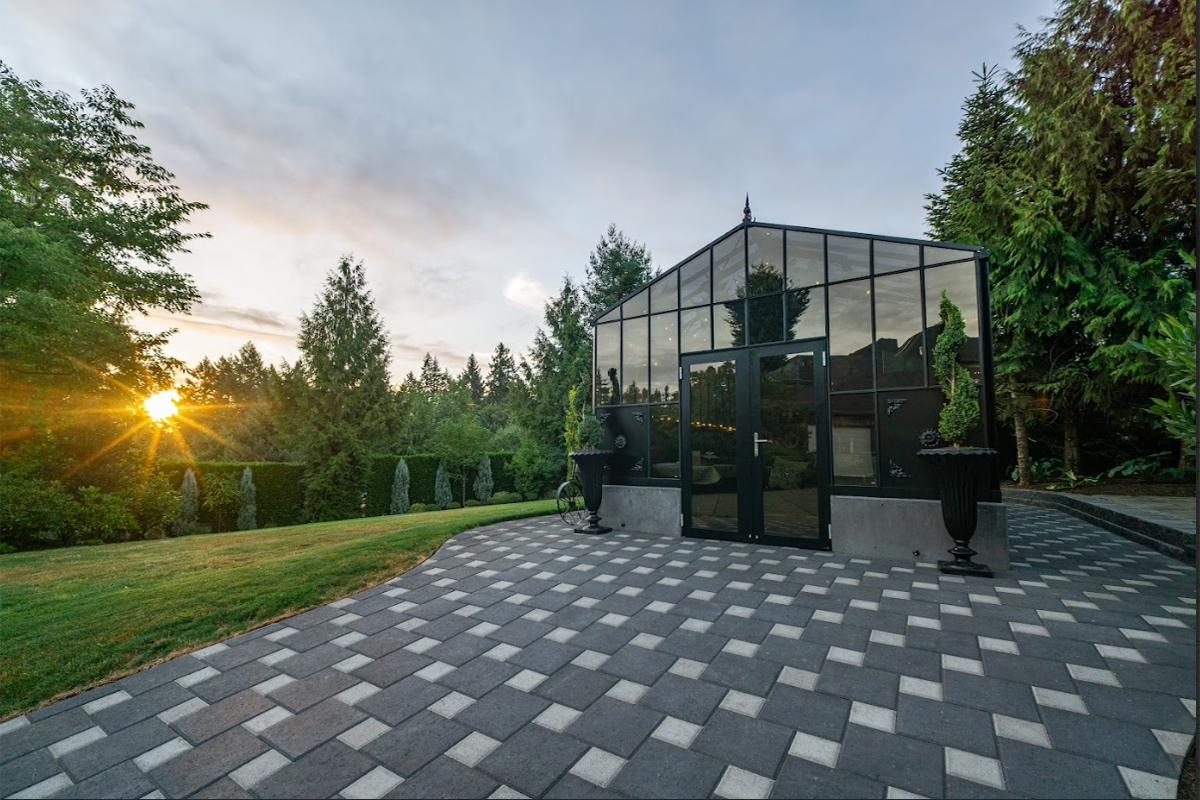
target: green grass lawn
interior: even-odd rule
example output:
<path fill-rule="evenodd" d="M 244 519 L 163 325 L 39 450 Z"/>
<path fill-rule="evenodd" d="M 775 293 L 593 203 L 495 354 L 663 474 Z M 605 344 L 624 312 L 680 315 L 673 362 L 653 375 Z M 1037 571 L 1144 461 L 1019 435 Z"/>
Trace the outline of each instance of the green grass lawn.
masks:
<path fill-rule="evenodd" d="M 172 539 L 0 555 L 0 719 L 62 695 L 101 683 L 173 654 L 189 651 L 274 620 L 339 598 L 386 580 L 418 564 L 453 534 L 484 524 L 553 513 L 552 500 L 409 515 L 382 517 Z"/>

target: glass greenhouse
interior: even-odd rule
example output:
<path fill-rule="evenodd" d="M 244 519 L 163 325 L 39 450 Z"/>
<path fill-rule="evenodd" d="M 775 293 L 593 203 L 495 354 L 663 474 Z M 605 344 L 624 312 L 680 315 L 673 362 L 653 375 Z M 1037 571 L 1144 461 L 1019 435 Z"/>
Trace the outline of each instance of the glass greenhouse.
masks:
<path fill-rule="evenodd" d="M 963 312 L 969 337 L 961 356 L 980 386 L 984 420 L 970 443 L 995 445 L 986 250 L 967 246 L 745 221 L 595 318 L 594 401 L 612 452 L 605 483 L 607 495 L 622 487 L 658 487 L 672 491 L 634 502 L 621 525 L 643 532 L 657 526 L 637 517 L 639 504 L 685 535 L 769 541 L 829 550 L 840 529 L 836 497 L 934 499 L 937 491 L 916 451 L 937 444 L 937 417 L 943 400 L 931 369 L 931 350 L 939 331 L 938 304 L 944 290 Z M 994 475 L 983 499 L 998 500 L 998 483 Z"/>

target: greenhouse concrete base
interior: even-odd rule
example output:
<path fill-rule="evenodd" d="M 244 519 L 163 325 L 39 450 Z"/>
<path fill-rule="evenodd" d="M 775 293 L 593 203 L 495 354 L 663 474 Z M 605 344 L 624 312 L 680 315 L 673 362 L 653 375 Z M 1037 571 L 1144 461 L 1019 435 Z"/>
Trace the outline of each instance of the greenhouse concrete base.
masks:
<path fill-rule="evenodd" d="M 870 558 L 884 558 L 925 562 L 948 558 L 945 554 L 953 545 L 942 519 L 940 501 L 933 500 L 839 496 L 832 496 L 830 502 L 833 552 Z M 969 545 L 980 554 L 974 560 L 995 570 L 1006 570 L 1010 568 L 1006 510 L 1003 504 L 980 502 L 978 508 L 978 527 Z"/>
<path fill-rule="evenodd" d="M 605 485 L 602 503 L 599 511 L 603 525 L 611 527 L 617 532 L 634 531 L 652 534 L 680 536 L 681 490 L 673 487 L 657 487 Z"/>

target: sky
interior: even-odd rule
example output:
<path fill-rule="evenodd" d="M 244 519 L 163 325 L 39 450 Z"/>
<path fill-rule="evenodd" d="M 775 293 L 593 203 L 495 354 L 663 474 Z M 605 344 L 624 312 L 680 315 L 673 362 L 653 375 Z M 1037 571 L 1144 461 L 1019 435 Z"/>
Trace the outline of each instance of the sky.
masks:
<path fill-rule="evenodd" d="M 740 221 L 746 192 L 758 221 L 920 238 L 925 235 L 924 194 L 939 189 L 937 170 L 955 154 L 961 107 L 983 62 L 1010 68 L 1019 25 L 1035 31 L 1053 8 L 1051 0 L 790 3 L 310 2 L 0 2 L 0 57 L 22 77 L 71 94 L 106 83 L 132 103 L 156 162 L 173 172 L 184 197 L 210 206 L 193 217 L 189 228 L 213 234 L 173 259 L 174 268 L 192 275 L 203 299 L 187 316 L 157 311 L 134 323 L 148 332 L 177 328 L 167 352 L 189 363 L 230 353 L 252 340 L 268 361 L 295 360 L 299 315 L 313 306 L 327 272 L 348 252 L 365 263 L 368 283 L 390 337 L 395 383 L 430 353 L 456 373 L 472 352 L 485 363 L 498 342 L 526 353 L 542 318 L 542 305 L 567 276 L 582 280 L 589 255 L 610 223 L 651 249 L 656 267 L 669 268 Z"/>

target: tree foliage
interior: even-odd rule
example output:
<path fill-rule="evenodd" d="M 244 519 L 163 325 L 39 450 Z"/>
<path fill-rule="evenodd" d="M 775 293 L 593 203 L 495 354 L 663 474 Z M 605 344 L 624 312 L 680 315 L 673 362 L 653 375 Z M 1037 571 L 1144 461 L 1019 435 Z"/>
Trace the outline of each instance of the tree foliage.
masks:
<path fill-rule="evenodd" d="M 585 316 L 588 320 L 627 294 L 646 283 L 654 277 L 651 252 L 644 245 L 626 237 L 614 224 L 610 225 L 589 257 L 583 286 L 582 297 Z"/>
<path fill-rule="evenodd" d="M 977 389 L 967 368 L 959 362 L 959 355 L 966 341 L 965 324 L 960 310 L 943 291 L 940 300 L 939 315 L 942 331 L 938 336 L 933 351 L 933 370 L 946 399 L 940 415 L 938 432 L 941 438 L 949 442 L 955 447 L 961 447 L 971 431 L 979 422 L 980 412 Z"/>
<path fill-rule="evenodd" d="M 240 481 L 236 529 L 240 531 L 252 530 L 257 529 L 257 505 L 256 500 L 257 492 L 253 477 L 251 466 L 246 466 L 244 470 Z"/>
<path fill-rule="evenodd" d="M 404 458 L 400 458 L 394 472 L 389 509 L 389 514 L 403 514 L 408 512 L 410 504 L 410 474 L 408 466 Z"/>
<path fill-rule="evenodd" d="M 439 461 L 438 467 L 435 479 L 435 486 L 434 501 L 436 506 L 440 509 L 445 510 L 453 501 L 453 494 L 449 480 L 448 472 L 444 461 Z"/>
<path fill-rule="evenodd" d="M 180 491 L 180 498 L 179 511 L 173 526 L 173 534 L 177 536 L 190 535 L 196 532 L 199 522 L 199 488 L 194 471 L 189 468 L 185 472 Z"/>
<path fill-rule="evenodd" d="M 485 454 L 481 459 L 477 467 L 474 485 L 474 496 L 481 503 L 487 503 L 493 494 L 494 488 L 494 482 L 491 463 L 491 457 Z"/>

